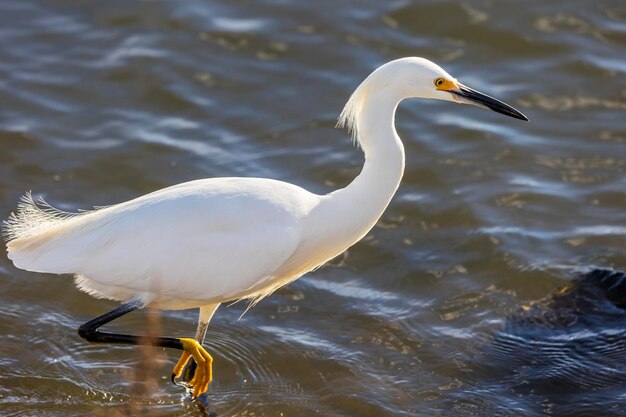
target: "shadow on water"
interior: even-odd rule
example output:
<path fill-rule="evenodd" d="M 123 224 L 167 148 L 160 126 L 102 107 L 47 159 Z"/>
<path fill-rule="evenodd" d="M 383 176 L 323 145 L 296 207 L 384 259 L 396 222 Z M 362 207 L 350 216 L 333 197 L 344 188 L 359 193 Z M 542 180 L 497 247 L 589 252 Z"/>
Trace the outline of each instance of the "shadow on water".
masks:
<path fill-rule="evenodd" d="M 473 387 L 456 393 L 451 398 L 452 408 L 465 413 L 469 410 L 501 416 L 514 416 L 524 409 L 524 415 L 589 416 L 622 416 L 626 414 L 624 399 L 626 388 L 626 273 L 607 270 L 592 270 L 545 298 L 521 308 L 507 319 L 505 326 L 481 352 L 471 359 L 472 377 L 468 385 Z"/>

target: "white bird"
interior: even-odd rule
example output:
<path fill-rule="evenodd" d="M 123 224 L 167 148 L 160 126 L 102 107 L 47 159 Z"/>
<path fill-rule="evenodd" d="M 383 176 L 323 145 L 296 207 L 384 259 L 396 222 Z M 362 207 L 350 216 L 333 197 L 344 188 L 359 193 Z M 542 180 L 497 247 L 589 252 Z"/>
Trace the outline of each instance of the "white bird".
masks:
<path fill-rule="evenodd" d="M 528 120 L 522 113 L 495 99 L 464 86 L 436 64 L 423 58 L 410 57 L 396 60 L 381 66 L 365 79 L 351 96 L 337 123 L 349 129 L 365 153 L 365 163 L 361 172 L 348 186 L 324 195 L 315 194 L 290 183 L 264 178 L 215 178 L 192 181 L 160 190 L 123 203 L 74 214 L 60 211 L 27 195 L 23 197 L 16 211 L 3 223 L 9 257 L 17 268 L 36 272 L 74 275 L 77 287 L 93 296 L 124 302 L 122 306 L 81 326 L 78 333 L 89 341 L 134 344 L 148 343 L 184 351 L 173 372 L 173 377 L 179 377 L 191 356 L 198 366 L 186 382 L 195 397 L 205 392 L 212 378 L 212 358 L 202 346 L 207 326 L 213 314 L 221 303 L 239 299 L 250 299 L 255 302 L 340 254 L 364 237 L 381 216 L 399 186 L 405 166 L 404 147 L 394 127 L 394 116 L 399 103 L 406 98 L 429 98 L 476 105 L 519 119 Z M 145 306 L 163 309 L 201 309 L 195 338 L 159 338 L 148 340 L 134 336 L 99 332 L 99 327 L 124 314 Z"/>

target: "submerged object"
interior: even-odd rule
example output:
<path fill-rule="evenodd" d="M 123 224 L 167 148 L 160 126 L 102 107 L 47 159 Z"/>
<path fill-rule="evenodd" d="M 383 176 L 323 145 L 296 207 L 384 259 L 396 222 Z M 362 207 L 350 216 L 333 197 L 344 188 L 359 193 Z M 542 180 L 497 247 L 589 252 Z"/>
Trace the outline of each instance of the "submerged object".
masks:
<path fill-rule="evenodd" d="M 503 329 L 494 334 L 490 341 L 480 345 L 480 351 L 463 364 L 470 371 L 462 389 L 451 393 L 449 401 L 472 405 L 472 411 L 480 416 L 482 410 L 492 415 L 509 415 L 513 406 L 529 415 L 545 415 L 548 409 L 551 416 L 625 416 L 626 412 L 623 396 L 626 391 L 626 272 L 606 269 L 596 269 L 580 275 L 547 297 L 520 308 L 506 319 Z"/>

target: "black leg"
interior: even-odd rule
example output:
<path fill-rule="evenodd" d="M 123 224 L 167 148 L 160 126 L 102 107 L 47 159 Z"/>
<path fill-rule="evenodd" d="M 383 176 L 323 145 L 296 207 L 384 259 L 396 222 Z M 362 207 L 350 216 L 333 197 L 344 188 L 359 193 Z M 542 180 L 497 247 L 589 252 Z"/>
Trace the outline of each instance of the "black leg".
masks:
<path fill-rule="evenodd" d="M 81 337 L 90 342 L 103 343 L 111 343 L 141 345 L 150 345 L 181 350 L 185 350 L 180 339 L 163 337 L 149 338 L 140 336 L 100 332 L 98 328 L 116 319 L 141 307 L 141 303 L 137 301 L 132 301 L 121 306 L 80 326 L 77 332 Z"/>
<path fill-rule="evenodd" d="M 195 375 L 188 384 L 193 389 L 192 394 L 195 399 L 206 391 L 212 379 L 212 365 L 213 359 L 197 340 L 188 338 L 148 337 L 103 332 L 97 331 L 100 327 L 143 306 L 141 302 L 133 301 L 122 305 L 115 309 L 80 326 L 77 333 L 87 341 L 99 343 L 111 343 L 141 345 L 150 345 L 181 350 L 185 351 L 174 368 L 173 379 L 180 374 L 184 365 L 192 358 L 196 365 Z"/>

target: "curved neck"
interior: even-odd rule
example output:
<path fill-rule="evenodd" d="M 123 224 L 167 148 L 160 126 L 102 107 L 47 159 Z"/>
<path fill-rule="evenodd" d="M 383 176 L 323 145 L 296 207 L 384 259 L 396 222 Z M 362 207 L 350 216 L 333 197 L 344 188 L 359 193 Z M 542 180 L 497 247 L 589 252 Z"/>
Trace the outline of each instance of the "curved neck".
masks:
<path fill-rule="evenodd" d="M 357 116 L 358 140 L 365 154 L 365 164 L 360 174 L 346 187 L 328 194 L 327 206 L 332 212 L 328 216 L 333 224 L 328 226 L 336 233 L 343 233 L 348 247 L 360 239 L 372 228 L 383 213 L 397 189 L 404 171 L 405 161 L 404 148 L 400 139 L 395 130 L 394 121 L 396 109 L 401 99 L 391 94 L 381 91 L 377 94 L 370 94 L 362 103 Z"/>

